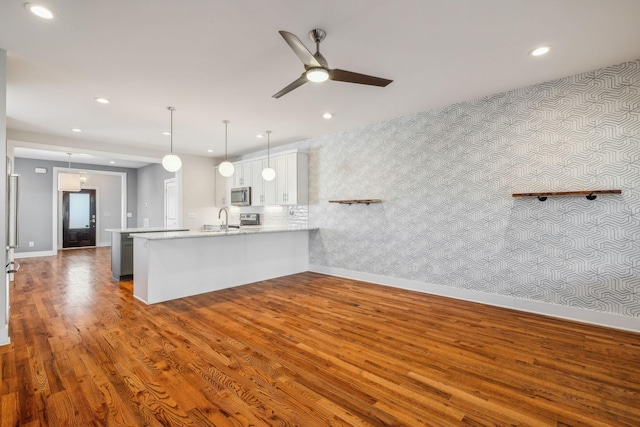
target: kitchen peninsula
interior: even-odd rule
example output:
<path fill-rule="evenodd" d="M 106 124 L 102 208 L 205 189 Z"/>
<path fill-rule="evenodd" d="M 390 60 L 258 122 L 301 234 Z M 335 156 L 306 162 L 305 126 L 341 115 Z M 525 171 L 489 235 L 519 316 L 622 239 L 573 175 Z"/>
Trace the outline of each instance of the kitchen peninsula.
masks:
<path fill-rule="evenodd" d="M 134 244 L 134 296 L 147 304 L 151 304 L 241 285 L 277 277 L 308 271 L 309 257 L 309 228 L 288 229 L 258 228 L 241 229 L 237 230 L 219 231 L 188 231 L 133 234 Z"/>
<path fill-rule="evenodd" d="M 106 231 L 111 232 L 111 265 L 112 277 L 116 280 L 130 280 L 133 276 L 133 245 L 132 234 L 142 233 L 166 231 L 187 231 L 189 228 L 179 227 L 168 228 L 164 227 L 150 228 L 134 228 L 106 229 Z"/>

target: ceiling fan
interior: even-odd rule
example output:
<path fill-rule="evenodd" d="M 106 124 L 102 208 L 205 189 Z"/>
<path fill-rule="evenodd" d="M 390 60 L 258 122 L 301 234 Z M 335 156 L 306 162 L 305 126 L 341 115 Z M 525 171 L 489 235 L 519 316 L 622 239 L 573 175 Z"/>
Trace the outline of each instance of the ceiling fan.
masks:
<path fill-rule="evenodd" d="M 329 69 L 328 64 L 326 60 L 319 50 L 320 44 L 324 39 L 326 35 L 326 31 L 319 29 L 314 29 L 309 33 L 310 39 L 316 43 L 316 53 L 312 54 L 300 40 L 292 33 L 285 31 L 279 31 L 280 34 L 304 64 L 305 72 L 296 80 L 272 96 L 275 98 L 279 98 L 309 81 L 318 82 L 329 80 L 383 87 L 387 86 L 392 80 L 352 72 L 339 69 Z"/>

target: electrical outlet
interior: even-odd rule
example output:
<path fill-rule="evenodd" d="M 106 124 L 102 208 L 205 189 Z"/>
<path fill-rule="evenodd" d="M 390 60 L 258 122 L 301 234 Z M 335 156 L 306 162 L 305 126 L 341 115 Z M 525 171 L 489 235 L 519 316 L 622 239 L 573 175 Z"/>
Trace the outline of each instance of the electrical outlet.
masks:
<path fill-rule="evenodd" d="M 334 253 L 333 256 L 334 261 L 337 261 L 338 259 L 338 254 L 336 253 Z"/>
<path fill-rule="evenodd" d="M 418 263 L 414 263 L 413 266 L 413 270 L 414 272 L 418 272 L 419 270 L 419 265 Z"/>
<path fill-rule="evenodd" d="M 30 241 L 29 243 L 28 241 L 28 246 L 30 247 L 34 247 L 35 245 L 36 244 L 32 241 Z"/>

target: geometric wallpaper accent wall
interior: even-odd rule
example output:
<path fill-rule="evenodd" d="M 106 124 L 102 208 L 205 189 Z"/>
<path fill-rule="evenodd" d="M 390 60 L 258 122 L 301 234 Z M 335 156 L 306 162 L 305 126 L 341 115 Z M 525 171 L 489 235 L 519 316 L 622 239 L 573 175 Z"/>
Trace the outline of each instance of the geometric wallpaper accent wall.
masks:
<path fill-rule="evenodd" d="M 310 238 L 310 264 L 320 265 L 603 312 L 640 318 L 640 60 L 528 87 L 290 145 L 279 149 L 299 148 L 309 151 L 310 175 L 309 226 L 320 228 Z M 583 197 L 549 197 L 547 201 L 510 197 L 513 192 L 590 190 L 595 189 L 622 189 L 622 195 L 602 195 L 592 202 Z M 384 202 L 367 206 L 328 204 L 328 199 L 379 198 Z"/>

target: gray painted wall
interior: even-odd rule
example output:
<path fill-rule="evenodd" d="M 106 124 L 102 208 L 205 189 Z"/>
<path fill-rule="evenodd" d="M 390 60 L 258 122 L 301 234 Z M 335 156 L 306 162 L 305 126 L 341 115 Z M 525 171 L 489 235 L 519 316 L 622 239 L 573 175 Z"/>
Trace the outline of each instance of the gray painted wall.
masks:
<path fill-rule="evenodd" d="M 278 148 L 273 152 L 293 148 L 307 149 L 310 154 L 310 226 L 321 229 L 310 238 L 310 264 L 412 281 L 417 290 L 435 285 L 635 318 L 640 318 L 640 113 L 640 60 L 546 83 L 494 95 Z M 514 192 L 589 190 L 593 189 L 622 189 L 623 195 L 600 196 L 593 202 L 581 197 L 550 198 L 543 203 L 535 199 L 512 198 Z M 328 199 L 382 198 L 382 204 L 345 206 L 327 203 Z"/>
<path fill-rule="evenodd" d="M 67 168 L 67 163 L 33 159 L 15 158 L 15 171 L 20 175 L 20 202 L 19 209 L 20 231 L 20 247 L 15 253 L 44 252 L 53 250 L 52 240 L 53 212 L 53 167 Z M 104 231 L 105 228 L 120 228 L 121 190 L 119 176 L 92 174 L 91 170 L 100 171 L 122 172 L 127 174 L 127 205 L 129 209 L 136 206 L 137 196 L 137 169 L 117 168 L 72 163 L 72 168 L 86 170 L 90 180 L 86 183 L 87 188 L 99 188 L 99 194 L 98 229 L 96 235 L 97 245 L 104 245 L 110 243 L 110 234 Z M 129 210 L 132 214 L 132 218 L 127 218 L 127 227 L 135 227 L 135 211 Z M 35 174 L 35 167 L 47 168 L 47 174 Z M 27 247 L 30 241 L 34 241 L 34 247 Z"/>
<path fill-rule="evenodd" d="M 144 218 L 148 219 L 149 227 L 160 227 L 164 226 L 164 180 L 176 177 L 174 173 L 166 171 L 160 164 L 152 164 L 138 169 L 138 182 L 137 221 L 138 227 L 143 227 L 145 223 Z"/>

